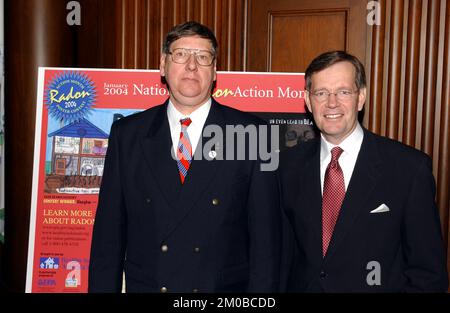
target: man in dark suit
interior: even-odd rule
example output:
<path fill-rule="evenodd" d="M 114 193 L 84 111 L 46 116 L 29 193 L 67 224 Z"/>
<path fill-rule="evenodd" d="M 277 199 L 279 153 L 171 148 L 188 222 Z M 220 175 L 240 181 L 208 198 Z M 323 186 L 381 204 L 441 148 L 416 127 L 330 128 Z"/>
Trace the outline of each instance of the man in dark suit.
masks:
<path fill-rule="evenodd" d="M 221 105 L 210 97 L 216 74 L 216 38 L 209 28 L 195 22 L 187 22 L 173 28 L 166 37 L 160 62 L 160 71 L 169 86 L 170 98 L 163 104 L 134 115 L 120 119 L 112 125 L 93 233 L 89 274 L 89 292 L 120 292 L 122 287 L 122 274 L 125 270 L 126 292 L 271 292 L 279 290 L 281 219 L 278 183 L 275 172 L 261 171 L 261 158 L 238 160 L 229 158 L 225 150 L 230 147 L 227 137 L 209 150 L 202 146 L 202 140 L 208 139 L 203 130 L 207 127 L 224 132 L 227 125 L 249 126 L 263 124 L 257 117 Z M 245 145 L 231 148 L 247 149 L 251 144 L 247 140 Z M 228 158 L 221 161 L 220 155 Z"/>
<path fill-rule="evenodd" d="M 445 251 L 442 239 L 438 211 L 435 202 L 435 184 L 431 169 L 431 159 L 423 153 L 396 141 L 375 135 L 362 127 L 358 122 L 358 113 L 362 110 L 366 97 L 366 80 L 363 66 L 357 58 L 341 51 L 333 51 L 321 55 L 312 61 L 305 73 L 306 89 L 305 101 L 321 133 L 319 137 L 288 150 L 280 157 L 280 170 L 283 207 L 292 230 L 291 244 L 293 248 L 287 275 L 287 290 L 291 292 L 442 292 L 447 290 L 448 282 Z"/>

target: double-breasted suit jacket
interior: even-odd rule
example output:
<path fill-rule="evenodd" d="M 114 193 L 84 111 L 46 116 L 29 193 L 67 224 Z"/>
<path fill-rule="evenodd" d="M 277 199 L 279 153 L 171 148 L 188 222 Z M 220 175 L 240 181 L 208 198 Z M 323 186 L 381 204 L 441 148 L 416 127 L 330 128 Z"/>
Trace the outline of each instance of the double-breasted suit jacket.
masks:
<path fill-rule="evenodd" d="M 167 115 L 167 103 L 121 119 L 112 125 L 92 240 L 89 277 L 89 292 L 120 292 L 122 284 L 122 272 L 125 271 L 127 292 L 277 292 L 279 285 L 280 235 L 280 220 L 279 191 L 276 173 L 260 171 L 260 160 L 222 160 L 211 158 L 193 159 L 184 184 L 181 184 L 176 161 L 171 155 L 172 143 Z M 225 132 L 226 125 L 245 125 L 262 124 L 260 120 L 251 115 L 219 104 L 214 99 L 205 125 L 218 125 Z M 203 147 L 199 142 L 196 153 Z M 206 156 L 215 156 L 206 150 Z M 222 145 L 226 147 L 226 137 Z M 219 144 L 213 149 L 221 149 Z"/>

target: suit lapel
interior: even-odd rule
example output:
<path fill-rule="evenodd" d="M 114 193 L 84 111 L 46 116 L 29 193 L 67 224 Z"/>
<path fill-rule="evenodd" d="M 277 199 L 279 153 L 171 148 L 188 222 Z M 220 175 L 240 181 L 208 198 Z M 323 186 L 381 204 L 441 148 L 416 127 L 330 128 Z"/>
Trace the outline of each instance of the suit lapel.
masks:
<path fill-rule="evenodd" d="M 195 204 L 208 187 L 216 174 L 217 170 L 224 162 L 221 162 L 215 159 L 209 160 L 205 158 L 202 151 L 203 147 L 202 142 L 205 143 L 208 139 L 201 136 L 200 140 L 196 147 L 195 156 L 192 161 L 184 183 L 181 188 L 178 200 L 177 209 L 173 214 L 172 218 L 165 234 L 165 237 L 169 236 L 176 228 L 184 218 L 193 208 Z M 212 99 L 212 105 L 204 126 L 211 125 L 219 125 L 224 132 L 226 123 L 222 114 L 220 105 Z M 196 158 L 201 155 L 201 159 Z"/>
<path fill-rule="evenodd" d="M 325 257 L 325 261 L 332 256 L 358 216 L 363 210 L 364 204 L 375 188 L 380 171 L 381 159 L 379 150 L 374 137 L 371 133 L 364 129 L 364 138 L 361 147 L 343 204 L 333 234 L 328 251 Z"/>
<path fill-rule="evenodd" d="M 167 102 L 162 106 L 160 107 L 154 118 L 150 123 L 150 128 L 145 137 L 141 138 L 141 147 L 147 164 L 151 170 L 151 173 L 167 203 L 175 209 L 177 202 L 177 196 L 180 192 L 181 184 L 176 162 L 171 155 L 172 143 L 167 116 Z"/>

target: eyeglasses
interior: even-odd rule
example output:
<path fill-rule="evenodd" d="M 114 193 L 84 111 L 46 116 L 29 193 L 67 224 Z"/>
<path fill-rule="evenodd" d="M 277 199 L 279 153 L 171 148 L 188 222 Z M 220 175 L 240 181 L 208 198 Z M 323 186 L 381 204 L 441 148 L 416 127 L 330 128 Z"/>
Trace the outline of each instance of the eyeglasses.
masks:
<path fill-rule="evenodd" d="M 321 90 L 311 93 L 314 99 L 319 102 L 324 102 L 328 100 L 331 94 L 335 95 L 337 100 L 343 102 L 348 101 L 352 99 L 353 95 L 359 92 L 359 89 L 355 90 L 349 90 L 343 89 L 335 92 L 331 92 L 327 90 Z"/>
<path fill-rule="evenodd" d="M 212 52 L 207 50 L 189 49 L 181 48 L 177 48 L 167 54 L 170 54 L 173 62 L 180 64 L 185 64 L 189 59 L 191 55 L 194 55 L 196 61 L 198 65 L 205 66 L 210 66 L 213 62 L 215 58 Z"/>

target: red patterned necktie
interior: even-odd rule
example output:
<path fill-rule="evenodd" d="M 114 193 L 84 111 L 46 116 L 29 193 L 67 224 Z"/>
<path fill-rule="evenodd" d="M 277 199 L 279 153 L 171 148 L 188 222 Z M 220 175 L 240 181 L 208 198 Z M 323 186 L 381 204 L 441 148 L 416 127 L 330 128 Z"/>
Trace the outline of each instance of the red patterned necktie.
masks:
<path fill-rule="evenodd" d="M 189 169 L 192 157 L 192 148 L 187 131 L 187 128 L 192 122 L 190 118 L 180 119 L 181 129 L 179 141 L 177 149 L 177 164 L 180 176 L 181 182 L 183 184 L 186 176 Z"/>
<path fill-rule="evenodd" d="M 343 151 L 340 147 L 334 147 L 331 151 L 331 160 L 327 167 L 325 175 L 322 205 L 322 233 L 323 257 L 326 254 L 333 232 L 345 194 L 345 185 L 343 173 L 338 161 L 339 158 Z"/>

